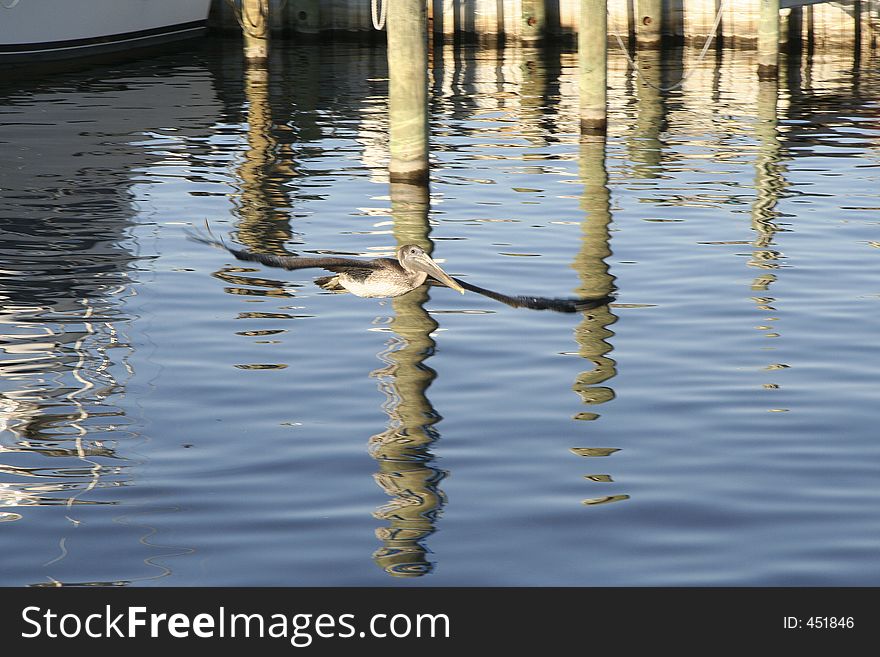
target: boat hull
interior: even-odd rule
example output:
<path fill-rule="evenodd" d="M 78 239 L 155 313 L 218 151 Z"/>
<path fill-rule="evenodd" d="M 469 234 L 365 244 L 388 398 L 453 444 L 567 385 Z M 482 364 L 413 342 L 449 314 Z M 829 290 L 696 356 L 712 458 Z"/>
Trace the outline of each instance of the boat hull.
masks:
<path fill-rule="evenodd" d="M 205 31 L 211 0 L 0 0 L 0 63 L 35 63 L 80 58 L 104 53 L 127 51 L 202 35 Z"/>

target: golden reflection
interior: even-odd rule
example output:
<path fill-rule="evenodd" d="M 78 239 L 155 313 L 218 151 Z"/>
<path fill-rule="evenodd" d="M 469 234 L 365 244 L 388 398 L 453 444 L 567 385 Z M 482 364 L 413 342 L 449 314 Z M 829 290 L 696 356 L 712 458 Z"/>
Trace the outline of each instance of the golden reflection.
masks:
<path fill-rule="evenodd" d="M 237 207 L 238 221 L 238 241 L 249 248 L 267 253 L 286 254 L 283 244 L 292 236 L 285 216 L 276 212 L 275 208 L 286 205 L 285 197 L 276 175 L 279 162 L 277 141 L 273 133 L 274 127 L 270 97 L 269 70 L 266 62 L 247 62 L 244 73 L 244 90 L 247 101 L 247 145 L 238 173 L 240 187 Z"/>
<path fill-rule="evenodd" d="M 554 134 L 544 126 L 548 116 L 553 114 L 548 108 L 550 76 L 553 72 L 549 69 L 551 50 L 541 47 L 521 46 L 517 48 L 521 60 L 520 64 L 522 75 L 519 87 L 520 95 L 519 122 L 518 129 L 533 147 L 541 147 L 546 145 L 548 135 Z M 559 64 L 557 60 L 555 69 L 558 74 Z"/>
<path fill-rule="evenodd" d="M 758 310 L 775 315 L 776 311 L 773 305 L 775 298 L 766 294 L 771 284 L 776 281 L 776 274 L 772 271 L 780 268 L 779 260 L 784 257 L 775 246 L 775 236 L 781 229 L 774 221 L 778 215 L 776 207 L 780 196 L 785 188 L 784 167 L 781 162 L 782 146 L 778 131 L 778 99 L 779 89 L 778 80 L 759 80 L 756 109 L 758 149 L 755 162 L 755 183 L 756 197 L 752 207 L 751 224 L 755 237 L 752 243 L 753 249 L 748 265 L 763 270 L 753 281 L 751 287 Z M 781 335 L 773 329 L 778 329 L 776 316 L 768 316 L 761 320 L 756 328 L 769 338 L 777 338 Z M 778 390 L 781 386 L 773 381 L 762 384 L 764 390 Z M 769 412 L 784 412 L 788 409 L 770 408 Z M 773 365 L 764 369 L 779 369 Z"/>
<path fill-rule="evenodd" d="M 629 158 L 632 162 L 634 174 L 641 178 L 656 178 L 661 174 L 662 142 L 659 135 L 666 129 L 666 110 L 664 95 L 659 89 L 663 81 L 661 64 L 664 51 L 658 48 L 640 50 L 637 55 L 638 72 L 633 71 L 637 102 L 636 123 L 629 142 Z"/>
<path fill-rule="evenodd" d="M 584 185 L 581 207 L 583 211 L 581 246 L 573 265 L 581 280 L 576 292 L 583 297 L 594 298 L 610 295 L 615 289 L 614 279 L 606 259 L 611 256 L 610 241 L 611 208 L 605 157 L 606 140 L 604 136 L 583 136 L 580 141 L 579 160 L 580 177 Z M 591 362 L 591 369 L 581 374 L 573 387 L 586 405 L 598 405 L 615 398 L 612 388 L 599 385 L 616 376 L 616 363 L 609 355 L 613 347 L 607 340 L 614 334 L 608 327 L 618 320 L 607 304 L 583 314 L 583 318 L 575 331 L 580 356 Z M 579 419 L 596 419 L 598 414 L 580 414 Z"/>
<path fill-rule="evenodd" d="M 573 265 L 581 280 L 576 293 L 585 297 L 599 297 L 611 295 L 615 289 L 615 277 L 611 274 L 607 259 L 613 254 L 610 247 L 611 203 L 606 162 L 606 139 L 604 135 L 582 135 L 579 147 L 579 174 L 584 186 L 581 204 L 583 212 L 581 245 Z M 584 404 L 595 406 L 614 399 L 614 391 L 610 386 L 601 385 L 616 376 L 616 363 L 609 355 L 613 348 L 608 340 L 614 335 L 608 327 L 618 319 L 607 304 L 584 313 L 581 321 L 575 330 L 575 338 L 579 346 L 579 355 L 591 363 L 592 368 L 578 376 L 573 388 L 581 397 Z M 602 457 L 612 455 L 618 448 L 572 448 L 573 453 L 586 457 Z M 585 505 L 593 505 L 628 499 L 627 494 L 583 500 Z M 588 480 L 601 484 L 612 482 L 610 474 L 587 475 Z M 583 412 L 576 415 L 574 419 L 591 421 L 600 418 L 599 414 Z"/>
<path fill-rule="evenodd" d="M 594 498 L 590 498 L 583 500 L 583 504 L 586 505 L 591 506 L 626 500 L 630 498 L 630 496 L 625 494 L 606 496 Z"/>
<path fill-rule="evenodd" d="M 758 85 L 758 90 L 756 114 L 757 122 L 755 133 L 759 143 L 755 165 L 755 180 L 756 198 L 752 207 L 751 220 L 756 236 L 752 243 L 753 249 L 749 265 L 766 270 L 778 269 L 781 253 L 774 248 L 774 237 L 780 229 L 774 222 L 778 200 L 785 187 L 785 181 L 783 175 L 784 167 L 780 164 L 781 144 L 778 133 L 778 82 L 774 80 L 761 80 Z M 756 290 L 766 290 L 776 278 L 771 272 L 763 272 L 751 286 Z"/>
<path fill-rule="evenodd" d="M 375 476 L 376 482 L 393 499 L 375 512 L 374 516 L 389 523 L 377 529 L 376 534 L 383 544 L 374 554 L 375 562 L 393 577 L 416 577 L 431 572 L 433 565 L 426 559 L 428 550 L 423 541 L 435 531 L 434 523 L 446 499 L 438 486 L 447 473 L 431 465 L 434 458 L 429 447 L 439 436 L 434 426 L 440 419 L 425 394 L 437 373 L 424 363 L 434 350 L 436 344 L 431 336 L 438 325 L 423 307 L 429 296 L 427 285 L 390 301 L 395 314 L 389 326 L 395 334 L 379 357 L 385 365 L 373 372 L 387 398 L 384 407 L 389 419 L 386 430 L 370 438 L 370 453 L 378 461 L 379 469 Z M 398 244 L 417 244 L 431 254 L 428 219 L 429 198 L 427 187 L 393 183 L 391 187 L 392 212 L 394 219 L 394 234 Z"/>

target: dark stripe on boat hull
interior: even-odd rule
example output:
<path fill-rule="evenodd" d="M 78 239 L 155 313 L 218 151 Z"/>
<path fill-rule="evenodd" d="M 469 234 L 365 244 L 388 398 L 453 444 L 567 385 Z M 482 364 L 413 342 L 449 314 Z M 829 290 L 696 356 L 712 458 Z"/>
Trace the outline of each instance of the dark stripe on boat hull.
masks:
<path fill-rule="evenodd" d="M 11 44 L 0 45 L 0 63 L 31 63 L 90 56 L 103 53 L 123 51 L 152 46 L 162 43 L 197 37 L 205 33 L 207 21 L 201 20 L 182 24 L 172 25 L 141 31 L 76 40 L 23 44 Z"/>

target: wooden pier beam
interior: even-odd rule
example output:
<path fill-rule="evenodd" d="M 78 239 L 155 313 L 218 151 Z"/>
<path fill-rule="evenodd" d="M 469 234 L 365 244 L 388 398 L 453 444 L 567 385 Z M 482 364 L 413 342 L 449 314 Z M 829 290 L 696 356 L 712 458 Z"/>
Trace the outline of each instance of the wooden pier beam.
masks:
<path fill-rule="evenodd" d="M 318 35 L 320 28 L 320 5 L 319 0 L 289 0 L 285 6 L 288 14 L 288 27 L 303 35 Z"/>
<path fill-rule="evenodd" d="M 540 40 L 544 38 L 546 30 L 546 8 L 545 4 L 546 0 L 522 0 L 522 14 L 521 37 L 523 41 L 531 42 Z"/>
<path fill-rule="evenodd" d="M 269 0 L 242 0 L 241 9 L 241 18 L 244 41 L 244 53 L 245 59 L 251 62 L 262 62 L 268 59 L 270 29 L 269 12 Z"/>
<path fill-rule="evenodd" d="M 578 38 L 579 84 L 580 108 L 580 125 L 582 134 L 605 134 L 607 126 L 607 0 L 580 0 L 580 12 Z"/>
<path fill-rule="evenodd" d="M 390 180 L 396 182 L 425 183 L 428 179 L 428 88 L 427 10 L 425 0 L 397 0 L 389 3 L 386 22 L 389 83 L 390 143 L 391 160 L 389 168 Z"/>
<path fill-rule="evenodd" d="M 433 30 L 435 42 L 439 44 L 446 43 L 453 43 L 455 36 L 455 15 L 456 5 L 455 0 L 432 0 L 432 12 Z"/>
<path fill-rule="evenodd" d="M 760 79 L 776 79 L 778 75 L 778 59 L 780 28 L 780 0 L 761 0 L 760 7 L 758 37 L 758 75 Z"/>
<path fill-rule="evenodd" d="M 639 48 L 651 48 L 660 47 L 662 36 L 663 21 L 662 18 L 662 8 L 663 4 L 662 0 L 637 0 L 636 31 L 637 44 Z"/>

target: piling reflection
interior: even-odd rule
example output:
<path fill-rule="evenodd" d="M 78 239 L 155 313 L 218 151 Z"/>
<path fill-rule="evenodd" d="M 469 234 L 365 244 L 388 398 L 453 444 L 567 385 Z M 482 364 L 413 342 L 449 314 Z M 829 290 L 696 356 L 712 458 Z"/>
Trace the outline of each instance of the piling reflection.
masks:
<path fill-rule="evenodd" d="M 438 486 L 447 473 L 431 464 L 434 458 L 430 448 L 439 435 L 434 427 L 441 418 L 430 403 L 426 393 L 437 373 L 424 362 L 433 354 L 435 343 L 431 335 L 438 325 L 423 306 L 429 297 L 428 286 L 423 286 L 391 301 L 395 314 L 389 326 L 396 335 L 378 356 L 386 364 L 373 372 L 387 398 L 384 407 L 389 417 L 388 428 L 370 439 L 370 452 L 380 466 L 375 478 L 380 487 L 393 499 L 374 513 L 376 517 L 389 523 L 375 532 L 383 544 L 374 554 L 375 562 L 390 575 L 398 577 L 417 577 L 431 572 L 433 565 L 427 558 L 428 549 L 424 542 L 435 530 L 435 523 L 446 498 Z M 429 197 L 427 186 L 391 184 L 392 211 L 394 219 L 394 234 L 398 244 L 417 244 L 430 254 L 432 247 L 428 222 Z"/>
<path fill-rule="evenodd" d="M 533 147 L 543 147 L 549 142 L 557 140 L 555 127 L 553 121 L 558 115 L 559 91 L 559 79 L 561 72 L 561 51 L 549 43 L 539 48 L 527 46 L 518 49 L 521 60 L 521 70 L 519 119 L 523 135 Z"/>
<path fill-rule="evenodd" d="M 581 246 L 573 264 L 580 277 L 577 293 L 585 297 L 600 297 L 610 295 L 615 289 L 614 279 L 606 259 L 611 256 L 610 239 L 611 210 L 605 156 L 606 141 L 604 136 L 582 136 L 579 148 L 579 169 L 584 188 L 581 204 L 583 212 Z M 574 334 L 579 346 L 579 354 L 591 363 L 592 368 L 579 376 L 573 388 L 587 405 L 599 405 L 614 398 L 613 388 L 600 385 L 616 375 L 616 363 L 609 355 L 613 348 L 608 339 L 614 335 L 608 327 L 618 320 L 607 304 L 585 313 Z M 595 419 L 596 414 L 580 414 L 577 419 Z"/>
<path fill-rule="evenodd" d="M 776 234 L 781 230 L 775 221 L 779 213 L 777 209 L 779 198 L 785 189 L 784 166 L 781 161 L 782 146 L 778 131 L 778 109 L 779 85 L 776 79 L 765 80 L 761 79 L 758 83 L 756 114 L 757 123 L 755 133 L 758 143 L 758 149 L 755 160 L 755 199 L 752 206 L 751 227 L 755 234 L 752 252 L 748 265 L 760 269 L 761 273 L 753 280 L 751 287 L 757 307 L 764 315 L 757 329 L 763 332 L 766 337 L 778 338 L 778 317 L 772 316 L 776 314 L 775 298 L 767 294 L 770 286 L 777 280 L 775 271 L 780 268 L 780 260 L 784 257 L 775 244 Z M 763 383 L 764 390 L 776 390 L 781 386 L 774 381 Z M 765 369 L 776 372 L 776 363 L 771 363 Z M 770 411 L 783 411 L 788 409 L 771 408 Z"/>
<path fill-rule="evenodd" d="M 662 64 L 664 51 L 658 48 L 639 49 L 636 60 L 638 71 L 633 71 L 637 108 L 635 124 L 629 144 L 629 157 L 632 162 L 635 175 L 642 178 L 657 178 L 661 172 L 662 149 L 663 145 L 660 136 L 666 129 L 666 117 L 665 96 L 659 89 L 663 84 L 663 71 Z"/>
<path fill-rule="evenodd" d="M 579 174 L 584 186 L 581 204 L 583 212 L 581 246 L 573 265 L 580 278 L 577 294 L 589 297 L 609 296 L 615 289 L 615 278 L 611 273 L 607 260 L 612 254 L 610 245 L 611 203 L 606 162 L 606 139 L 604 135 L 582 135 L 579 146 Z M 613 388 L 604 384 L 616 375 L 616 361 L 609 355 L 613 348 L 609 340 L 614 334 L 608 327 L 618 320 L 607 303 L 586 312 L 575 330 L 575 338 L 579 346 L 579 354 L 593 366 L 578 376 L 573 388 L 580 396 L 584 404 L 592 408 L 612 400 L 615 395 Z M 618 450 L 614 448 L 573 448 L 575 454 L 590 457 L 610 455 Z M 583 504 L 594 505 L 628 499 L 628 495 L 611 495 L 585 499 Z M 584 411 L 574 417 L 579 420 L 596 420 L 600 415 L 593 411 Z M 600 483 L 611 482 L 610 474 L 587 475 L 588 480 Z"/>
<path fill-rule="evenodd" d="M 780 161 L 781 145 L 778 134 L 778 82 L 774 80 L 760 80 L 758 86 L 755 134 L 758 141 L 758 149 L 755 164 L 755 183 L 756 197 L 752 207 L 751 224 L 756 236 L 753 242 L 753 251 L 749 262 L 750 266 L 765 270 L 752 284 L 752 289 L 758 291 L 766 291 L 775 278 L 771 270 L 779 269 L 781 254 L 774 246 L 774 238 L 780 229 L 774 221 L 778 214 L 776 208 L 779 198 L 785 187 L 784 168 Z"/>
<path fill-rule="evenodd" d="M 238 229 L 238 238 L 241 243 L 267 253 L 285 253 L 284 245 L 291 236 L 289 224 L 284 216 L 276 212 L 275 208 L 286 205 L 280 182 L 282 179 L 275 170 L 278 165 L 277 153 L 278 145 L 274 135 L 274 124 L 270 97 L 269 68 L 265 60 L 255 62 L 247 61 L 244 71 L 244 88 L 247 105 L 247 148 L 244 152 L 242 162 L 238 169 L 239 191 L 237 210 L 239 216 Z"/>

